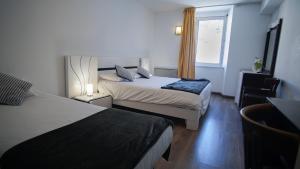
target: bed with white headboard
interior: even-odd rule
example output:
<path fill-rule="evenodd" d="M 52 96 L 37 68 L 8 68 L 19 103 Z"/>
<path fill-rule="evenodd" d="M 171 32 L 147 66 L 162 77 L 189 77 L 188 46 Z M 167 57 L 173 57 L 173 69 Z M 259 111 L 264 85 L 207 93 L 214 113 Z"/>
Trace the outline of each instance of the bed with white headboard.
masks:
<path fill-rule="evenodd" d="M 98 90 L 101 92 L 105 92 L 113 97 L 113 104 L 119 106 L 165 115 L 173 117 L 181 118 L 185 120 L 187 129 L 196 130 L 198 129 L 199 121 L 200 117 L 205 114 L 206 111 L 209 104 L 211 93 L 211 84 L 207 85 L 200 95 L 180 91 L 161 89 L 161 86 L 169 84 L 181 80 L 177 78 L 172 78 L 153 76 L 150 79 L 140 78 L 134 80 L 134 82 L 116 82 L 99 79 L 98 86 Z M 118 64 L 134 72 L 137 66 L 145 66 L 149 70 L 149 58 L 125 57 L 100 57 L 98 60 L 98 74 L 110 72 L 115 72 L 115 65 Z"/>
<path fill-rule="evenodd" d="M 135 72 L 138 66 L 142 66 L 149 70 L 150 70 L 149 58 L 127 57 L 105 57 L 83 56 L 66 56 L 65 60 L 66 66 L 66 96 L 70 98 L 81 95 L 85 95 L 86 93 L 87 84 L 93 84 L 93 92 L 102 92 L 111 95 L 113 98 L 113 105 L 120 106 L 165 115 L 180 118 L 185 120 L 187 129 L 197 130 L 198 128 L 200 117 L 204 115 L 208 107 L 211 94 L 211 84 L 208 84 L 201 93 L 200 95 L 190 93 L 181 91 L 161 89 L 162 86 L 178 81 L 178 78 L 172 78 L 153 76 L 149 79 L 141 78 L 136 79 L 132 82 L 125 81 L 119 82 L 110 81 L 99 78 L 100 75 L 106 73 L 115 73 L 115 65 L 120 65 L 134 72 Z"/>

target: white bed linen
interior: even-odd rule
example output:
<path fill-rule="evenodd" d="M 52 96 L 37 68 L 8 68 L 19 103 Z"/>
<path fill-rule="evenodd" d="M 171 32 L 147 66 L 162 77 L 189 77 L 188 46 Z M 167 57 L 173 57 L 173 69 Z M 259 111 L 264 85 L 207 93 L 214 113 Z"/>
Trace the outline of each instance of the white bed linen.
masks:
<path fill-rule="evenodd" d="M 25 100 L 21 106 L 16 106 L 0 105 L 0 158 L 4 152 L 9 149 L 13 146 L 18 144 L 29 139 L 50 131 L 64 126 L 75 122 L 98 112 L 106 109 L 107 108 L 92 105 L 77 101 L 44 93 L 38 92 L 38 96 L 29 97 Z"/>
<path fill-rule="evenodd" d="M 156 104 L 170 105 L 182 108 L 194 110 L 200 110 L 200 112 L 205 112 L 204 107 L 205 103 L 209 102 L 210 95 L 211 91 L 211 84 L 208 84 L 201 93 L 200 95 L 195 94 L 187 92 L 179 91 L 175 90 L 161 89 L 161 85 L 162 86 L 181 80 L 177 78 L 171 78 L 163 77 L 153 76 L 149 79 L 141 78 L 135 79 L 135 82 L 116 82 L 105 80 L 99 80 L 98 88 L 101 92 L 105 92 L 113 97 L 114 100 L 124 100 L 129 101 L 149 103 Z"/>
<path fill-rule="evenodd" d="M 61 97 L 40 92 L 36 92 L 36 96 L 28 97 L 21 106 L 14 106 L 0 105 L 0 158 L 4 152 L 16 145 L 29 139 L 38 136 L 42 134 L 67 125 L 70 124 L 106 109 L 106 108 L 93 105 Z M 171 143 L 173 135 L 172 128 L 168 127 L 157 141 L 148 151 L 134 169 L 152 169 L 155 163 L 163 154 Z"/>

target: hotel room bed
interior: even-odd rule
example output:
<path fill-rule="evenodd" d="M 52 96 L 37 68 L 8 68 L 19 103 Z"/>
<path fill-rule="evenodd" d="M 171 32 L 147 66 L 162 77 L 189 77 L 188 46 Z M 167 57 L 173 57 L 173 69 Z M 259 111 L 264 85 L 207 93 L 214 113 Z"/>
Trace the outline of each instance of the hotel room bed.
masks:
<path fill-rule="evenodd" d="M 66 56 L 66 75 L 67 97 L 71 98 L 76 96 L 83 95 L 85 92 L 87 82 L 92 84 L 94 92 L 98 90 L 100 93 L 105 92 L 113 97 L 113 104 L 121 106 L 169 116 L 184 119 L 186 122 L 186 129 L 198 130 L 200 117 L 205 114 L 209 104 L 211 93 L 211 82 L 204 88 L 200 94 L 195 94 L 183 91 L 164 89 L 160 87 L 181 80 L 177 78 L 172 78 L 152 76 L 150 79 L 138 78 L 134 74 L 139 67 L 129 65 L 136 65 L 138 58 L 118 57 L 103 57 L 99 58 L 90 56 Z M 127 69 L 131 69 L 132 74 L 136 79 L 132 82 L 119 82 L 125 80 L 116 75 L 116 65 L 121 65 Z M 104 81 L 100 79 L 100 75 L 103 80 L 103 75 L 113 77 L 113 80 L 109 81 Z M 115 81 L 114 78 L 120 79 Z M 98 63 L 98 58 L 99 60 L 99 66 Z"/>
<path fill-rule="evenodd" d="M 199 118 L 204 115 L 206 111 L 209 104 L 211 92 L 211 82 L 206 86 L 199 95 L 187 92 L 175 90 L 161 89 L 161 87 L 180 80 L 181 79 L 175 78 L 171 78 L 163 77 L 153 76 L 149 79 L 143 78 L 138 78 L 131 82 L 124 81 L 122 82 L 116 82 L 107 80 L 103 80 L 99 79 L 98 85 L 98 89 L 100 92 L 104 92 L 111 95 L 113 98 L 113 104 L 138 109 L 170 116 L 182 118 L 186 120 L 187 127 L 188 129 L 197 130 L 198 128 Z"/>
<path fill-rule="evenodd" d="M 56 129 L 65 127 L 78 122 L 93 116 L 99 112 L 101 117 L 101 111 L 107 110 L 105 108 L 84 103 L 48 94 L 39 91 L 36 96 L 27 98 L 21 106 L 14 106 L 0 105 L 0 157 L 11 148 L 21 143 L 46 133 L 48 133 Z M 156 161 L 160 158 L 170 145 L 172 140 L 172 127 L 168 126 L 162 133 L 152 146 L 151 146 L 135 166 L 135 169 L 148 169 L 153 168 Z M 100 144 L 101 140 L 99 140 Z"/>

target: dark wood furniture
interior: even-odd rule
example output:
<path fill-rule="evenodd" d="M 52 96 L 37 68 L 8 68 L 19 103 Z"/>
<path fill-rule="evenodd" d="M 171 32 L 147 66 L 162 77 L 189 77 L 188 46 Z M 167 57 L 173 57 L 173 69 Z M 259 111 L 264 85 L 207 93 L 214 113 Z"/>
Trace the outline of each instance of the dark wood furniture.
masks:
<path fill-rule="evenodd" d="M 272 104 L 274 108 L 278 110 L 297 130 L 297 132 L 300 136 L 300 101 L 293 100 L 289 100 L 278 98 L 267 98 L 268 101 Z"/>
<path fill-rule="evenodd" d="M 241 111 L 244 135 L 245 161 L 245 168 L 248 169 L 278 168 L 287 169 L 294 169 L 297 156 L 298 148 L 300 140 L 300 137 L 297 133 L 297 128 L 290 124 L 289 120 L 285 119 L 284 115 L 280 112 L 271 104 L 258 104 L 243 108 Z"/>
<path fill-rule="evenodd" d="M 238 87 L 238 92 L 236 98 L 236 102 L 237 102 L 239 107 L 241 108 L 242 107 L 243 97 L 243 91 L 245 88 L 246 87 L 251 87 L 258 88 L 258 87 L 263 85 L 266 78 L 271 78 L 273 77 L 269 74 L 263 73 L 257 73 L 245 71 L 241 71 L 240 74 L 240 83 Z"/>
<path fill-rule="evenodd" d="M 263 60 L 262 72 L 258 73 L 256 73 L 249 71 L 241 71 L 240 74 L 240 80 L 238 81 L 238 85 L 237 92 L 235 97 L 235 101 L 239 107 L 243 107 L 242 104 L 242 96 L 241 98 L 242 92 L 242 88 L 245 83 L 244 82 L 244 75 L 248 74 L 252 74 L 253 76 L 251 77 L 253 81 L 248 80 L 249 83 L 256 84 L 260 84 L 264 83 L 259 81 L 263 81 L 264 78 L 269 78 L 273 77 L 274 72 L 275 68 L 278 50 L 278 48 L 280 41 L 280 37 L 283 20 L 279 18 L 278 23 L 277 23 L 270 28 L 267 33 L 266 40 L 264 55 Z"/>
<path fill-rule="evenodd" d="M 280 112 L 285 118 L 287 120 L 291 123 L 288 124 L 292 125 L 292 127 L 296 128 L 297 131 L 296 131 L 299 136 L 300 134 L 300 101 L 293 100 L 289 100 L 277 98 L 268 98 L 268 101 L 273 105 L 273 109 L 274 108 Z M 297 169 L 299 169 L 300 167 L 300 145 L 298 148 L 298 153 L 296 163 L 294 168 Z"/>
<path fill-rule="evenodd" d="M 276 97 L 276 91 L 278 86 L 280 82 L 280 80 L 276 78 L 263 77 L 259 77 L 253 74 L 249 74 L 245 76 L 241 94 L 241 107 L 243 107 L 255 104 L 264 103 L 267 101 L 266 97 Z"/>

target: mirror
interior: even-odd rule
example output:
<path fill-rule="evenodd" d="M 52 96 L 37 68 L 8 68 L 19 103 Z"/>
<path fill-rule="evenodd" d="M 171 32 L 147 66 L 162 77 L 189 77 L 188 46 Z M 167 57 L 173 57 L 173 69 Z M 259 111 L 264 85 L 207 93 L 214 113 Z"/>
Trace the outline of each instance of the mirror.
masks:
<path fill-rule="evenodd" d="M 269 73 L 269 74 L 273 75 L 274 73 L 276 62 L 277 55 L 279 43 L 280 37 L 281 28 L 282 24 L 282 19 L 280 19 L 278 24 L 270 29 L 268 32 L 266 42 L 264 55 L 263 64 L 263 72 Z"/>

